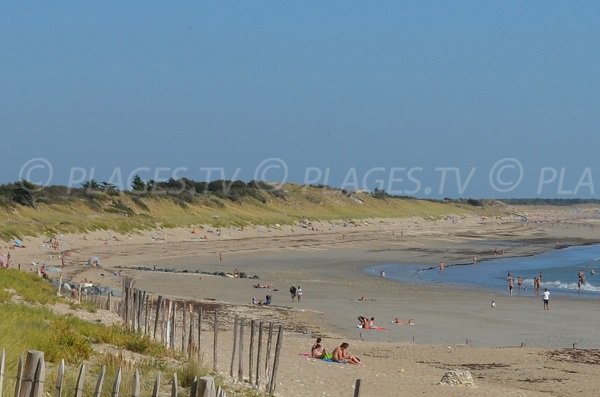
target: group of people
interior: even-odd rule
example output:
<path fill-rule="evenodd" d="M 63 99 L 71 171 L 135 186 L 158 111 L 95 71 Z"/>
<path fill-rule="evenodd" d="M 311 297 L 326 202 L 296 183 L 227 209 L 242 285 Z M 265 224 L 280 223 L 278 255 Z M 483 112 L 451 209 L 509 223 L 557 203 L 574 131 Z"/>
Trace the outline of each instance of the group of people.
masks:
<path fill-rule="evenodd" d="M 358 316 L 358 318 L 359 322 L 358 327 L 364 329 L 374 329 L 375 327 L 374 321 L 374 317 L 369 318 L 364 316 Z"/>
<path fill-rule="evenodd" d="M 270 305 L 272 300 L 272 296 L 270 295 L 266 295 L 265 300 L 257 300 L 257 298 L 256 297 L 252 297 L 252 304 L 255 305 Z"/>
<path fill-rule="evenodd" d="M 541 286 L 542 276 L 543 278 L 543 273 L 539 271 L 539 274 L 533 278 L 533 287 L 537 297 L 537 295 Z M 512 294 L 514 287 L 514 279 L 510 271 L 509 271 L 507 275 L 507 280 L 509 295 L 513 295 Z M 523 279 L 520 275 L 517 278 L 517 285 L 519 290 L 523 289 Z"/>
<path fill-rule="evenodd" d="M 303 291 L 299 284 L 298 286 L 292 285 L 290 288 L 289 293 L 290 291 L 292 302 L 293 302 L 297 299 L 298 302 L 301 302 Z"/>
<path fill-rule="evenodd" d="M 344 342 L 339 346 L 334 349 L 332 353 L 327 353 L 326 349 L 321 344 L 322 339 L 319 336 L 314 344 L 311 349 L 311 357 L 321 359 L 329 359 L 334 362 L 343 363 L 358 364 L 362 364 L 359 358 L 350 354 L 348 350 L 350 344 Z"/>

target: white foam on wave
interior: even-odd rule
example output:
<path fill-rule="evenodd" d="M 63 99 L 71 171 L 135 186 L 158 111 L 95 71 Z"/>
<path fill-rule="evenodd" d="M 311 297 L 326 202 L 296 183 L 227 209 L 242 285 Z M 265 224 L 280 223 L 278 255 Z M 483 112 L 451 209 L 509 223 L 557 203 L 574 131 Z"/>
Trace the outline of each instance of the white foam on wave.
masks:
<path fill-rule="evenodd" d="M 568 290 L 578 290 L 578 283 L 574 282 L 568 283 L 564 283 L 559 280 L 557 281 L 542 282 L 541 288 L 567 289 Z M 593 292 L 600 292 L 600 287 L 595 286 L 586 281 L 586 284 L 582 285 L 581 288 L 582 291 Z"/>

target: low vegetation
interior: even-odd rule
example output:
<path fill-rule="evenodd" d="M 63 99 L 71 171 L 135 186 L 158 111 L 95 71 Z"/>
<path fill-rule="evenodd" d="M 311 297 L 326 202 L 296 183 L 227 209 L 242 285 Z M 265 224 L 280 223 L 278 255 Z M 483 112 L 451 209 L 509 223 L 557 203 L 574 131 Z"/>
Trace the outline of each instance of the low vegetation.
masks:
<path fill-rule="evenodd" d="M 122 234 L 159 227 L 177 227 L 195 225 L 208 225 L 216 227 L 258 225 L 293 224 L 301 220 L 339 221 L 377 217 L 394 218 L 414 216 L 436 219 L 448 215 L 460 215 L 472 213 L 491 215 L 499 213 L 501 209 L 496 205 L 486 205 L 480 201 L 422 200 L 406 197 L 390 196 L 381 191 L 373 193 L 357 193 L 321 186 L 304 186 L 289 184 L 279 188 L 260 182 L 225 181 L 199 182 L 184 179 L 160 183 L 139 181 L 138 190 L 121 192 L 112 186 L 86 182 L 86 187 L 75 189 L 59 186 L 39 188 L 20 183 L 0 186 L 0 239 L 6 240 L 35 235 L 54 235 L 58 233 L 78 233 L 96 230 L 113 230 Z"/>

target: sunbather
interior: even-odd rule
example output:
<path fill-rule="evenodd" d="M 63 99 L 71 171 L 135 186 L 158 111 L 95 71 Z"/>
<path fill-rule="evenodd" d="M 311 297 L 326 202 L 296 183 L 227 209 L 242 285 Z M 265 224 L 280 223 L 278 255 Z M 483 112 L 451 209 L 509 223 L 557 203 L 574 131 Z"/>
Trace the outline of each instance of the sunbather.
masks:
<path fill-rule="evenodd" d="M 359 358 L 354 356 L 350 354 L 348 350 L 349 344 L 344 342 L 333 351 L 332 356 L 332 360 L 335 362 L 341 363 L 362 364 Z"/>

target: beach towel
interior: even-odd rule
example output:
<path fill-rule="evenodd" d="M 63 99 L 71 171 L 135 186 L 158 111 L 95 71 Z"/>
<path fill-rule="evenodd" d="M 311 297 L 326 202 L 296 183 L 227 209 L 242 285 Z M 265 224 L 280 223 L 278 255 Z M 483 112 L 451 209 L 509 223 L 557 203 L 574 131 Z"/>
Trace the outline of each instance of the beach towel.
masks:
<path fill-rule="evenodd" d="M 346 364 L 341 362 L 336 362 L 331 359 L 331 354 L 327 354 L 325 358 L 319 359 L 314 358 L 314 359 L 330 363 L 342 364 Z M 313 359 L 311 353 L 306 352 L 304 353 L 300 353 L 299 355 L 304 357 L 308 360 L 309 359 Z"/>
<path fill-rule="evenodd" d="M 362 327 L 360 324 L 356 327 L 358 328 L 366 330 L 370 330 L 379 331 L 388 330 L 384 327 L 376 326 L 377 327 L 367 328 L 362 328 Z"/>

